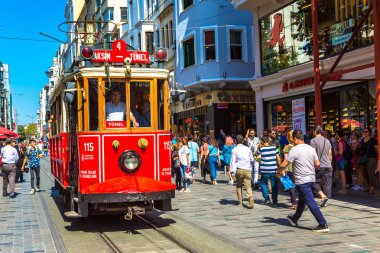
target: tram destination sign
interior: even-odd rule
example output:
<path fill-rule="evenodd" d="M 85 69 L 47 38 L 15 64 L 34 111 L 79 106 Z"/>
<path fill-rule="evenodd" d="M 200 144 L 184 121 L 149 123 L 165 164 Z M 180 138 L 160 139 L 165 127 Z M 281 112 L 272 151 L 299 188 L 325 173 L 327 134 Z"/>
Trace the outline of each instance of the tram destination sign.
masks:
<path fill-rule="evenodd" d="M 127 46 L 124 40 L 117 40 L 113 42 L 111 50 L 97 50 L 99 49 L 94 50 L 94 57 L 91 62 L 110 62 L 121 63 L 125 62 L 125 58 L 129 58 L 130 63 L 145 64 L 149 63 L 150 61 L 150 57 L 148 52 L 138 51 L 127 51 Z"/>

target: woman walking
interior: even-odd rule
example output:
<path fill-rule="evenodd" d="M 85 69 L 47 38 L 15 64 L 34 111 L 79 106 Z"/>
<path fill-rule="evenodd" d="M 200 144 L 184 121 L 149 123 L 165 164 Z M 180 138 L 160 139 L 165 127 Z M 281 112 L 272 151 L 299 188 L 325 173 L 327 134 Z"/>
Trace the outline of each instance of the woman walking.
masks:
<path fill-rule="evenodd" d="M 352 166 L 355 171 L 357 179 L 357 183 L 352 189 L 356 191 L 360 191 L 363 190 L 363 176 L 361 167 L 358 163 L 358 162 L 360 155 L 361 145 L 361 141 L 360 143 L 361 136 L 360 132 L 355 131 L 352 136 L 352 140 L 351 145 L 353 151 Z"/>
<path fill-rule="evenodd" d="M 210 166 L 210 170 L 212 183 L 213 185 L 217 185 L 217 180 L 216 182 L 218 164 L 220 164 L 220 152 L 218 146 L 219 143 L 218 142 L 214 137 L 208 147 L 208 148 L 206 156 L 208 156 Z"/>
<path fill-rule="evenodd" d="M 179 152 L 179 159 L 181 164 L 180 166 L 180 170 L 182 182 L 182 187 L 181 192 L 190 192 L 190 182 L 187 181 L 185 177 L 185 172 L 188 166 L 189 168 L 190 166 L 190 160 L 189 153 L 190 153 L 185 139 L 183 137 L 182 139 L 178 141 L 179 149 L 178 154 Z"/>
<path fill-rule="evenodd" d="M 292 136 L 293 132 L 291 129 L 286 135 L 286 138 L 289 144 L 284 147 L 283 151 L 284 155 L 284 159 L 286 159 L 288 156 L 289 151 L 294 147 L 294 143 L 293 138 Z M 288 208 L 295 210 L 297 209 L 297 200 L 296 196 L 295 187 L 294 187 L 289 190 L 289 192 L 291 200 L 291 206 Z M 296 182 L 294 181 L 293 168 L 292 163 L 289 163 L 286 170 L 287 175 L 291 178 L 292 182 Z"/>

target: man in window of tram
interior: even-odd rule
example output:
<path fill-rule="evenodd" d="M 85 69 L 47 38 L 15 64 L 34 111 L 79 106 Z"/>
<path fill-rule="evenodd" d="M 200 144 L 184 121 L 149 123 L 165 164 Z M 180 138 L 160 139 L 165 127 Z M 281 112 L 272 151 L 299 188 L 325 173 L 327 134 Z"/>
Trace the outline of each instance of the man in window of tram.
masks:
<path fill-rule="evenodd" d="M 151 124 L 150 104 L 148 100 L 144 100 L 138 104 L 138 109 L 134 114 L 138 123 L 140 127 L 150 127 L 151 125 Z"/>
<path fill-rule="evenodd" d="M 106 105 L 106 120 L 109 121 L 124 121 L 125 119 L 126 108 L 126 104 L 120 101 L 121 95 L 122 94 L 120 89 L 116 88 L 114 88 L 111 92 L 111 101 L 107 102 Z M 137 127 L 139 125 L 136 120 L 133 114 L 131 113 L 130 112 L 130 116 L 133 126 Z"/>

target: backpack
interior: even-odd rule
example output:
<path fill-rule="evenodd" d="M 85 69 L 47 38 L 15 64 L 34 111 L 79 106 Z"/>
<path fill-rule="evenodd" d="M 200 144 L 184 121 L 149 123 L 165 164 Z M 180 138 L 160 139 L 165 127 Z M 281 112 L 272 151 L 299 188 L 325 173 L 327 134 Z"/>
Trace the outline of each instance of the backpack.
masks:
<path fill-rule="evenodd" d="M 344 143 L 346 144 L 345 147 L 343 154 L 343 158 L 348 162 L 352 160 L 351 159 L 353 158 L 353 151 L 350 145 L 346 142 Z"/>

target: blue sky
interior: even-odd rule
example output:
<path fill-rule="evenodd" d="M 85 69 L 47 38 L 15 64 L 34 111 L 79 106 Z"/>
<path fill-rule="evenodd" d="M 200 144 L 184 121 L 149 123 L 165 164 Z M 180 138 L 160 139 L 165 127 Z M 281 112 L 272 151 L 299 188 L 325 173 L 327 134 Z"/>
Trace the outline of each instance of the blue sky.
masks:
<path fill-rule="evenodd" d="M 9 65 L 10 71 L 10 82 L 13 99 L 13 105 L 18 114 L 18 124 L 25 124 L 33 122 L 32 116 L 36 120 L 36 114 L 39 107 L 39 94 L 44 85 L 48 83 L 48 79 L 45 73 L 52 64 L 52 60 L 59 47 L 60 43 L 39 34 L 41 32 L 64 41 L 66 41 L 66 35 L 58 30 L 58 25 L 66 20 L 64 18 L 65 7 L 68 0 L 39 0 L 35 1 L 29 0 L 0 0 L 0 61 Z"/>

